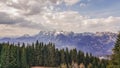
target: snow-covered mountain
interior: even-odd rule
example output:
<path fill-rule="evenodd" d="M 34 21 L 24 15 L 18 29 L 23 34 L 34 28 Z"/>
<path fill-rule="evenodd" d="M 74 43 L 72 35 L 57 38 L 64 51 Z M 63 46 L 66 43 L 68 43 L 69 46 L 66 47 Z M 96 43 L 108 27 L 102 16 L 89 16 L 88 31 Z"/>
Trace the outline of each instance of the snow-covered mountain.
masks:
<path fill-rule="evenodd" d="M 28 34 L 20 37 L 12 38 L 2 38 L 1 37 L 0 42 L 7 42 L 9 41 L 11 43 L 19 43 L 17 42 L 23 43 L 21 42 L 29 43 L 36 42 L 34 41 L 39 40 L 41 42 L 47 43 L 51 42 L 55 43 L 56 47 L 59 48 L 63 48 L 68 47 L 69 49 L 74 48 L 78 48 L 76 49 L 81 50 L 85 52 L 89 52 L 93 54 L 93 55 L 100 56 L 108 55 L 112 53 L 112 51 L 111 51 L 114 45 L 117 35 L 117 34 L 109 32 L 103 32 L 89 33 L 91 32 L 79 33 L 70 32 L 60 31 L 40 31 L 39 34 L 37 34 L 33 36 L 29 36 Z"/>

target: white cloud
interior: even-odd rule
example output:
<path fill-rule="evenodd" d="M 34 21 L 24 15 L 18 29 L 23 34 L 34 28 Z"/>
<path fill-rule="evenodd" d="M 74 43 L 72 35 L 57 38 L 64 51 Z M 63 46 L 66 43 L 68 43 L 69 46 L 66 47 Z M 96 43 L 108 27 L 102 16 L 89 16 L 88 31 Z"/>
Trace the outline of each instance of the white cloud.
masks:
<path fill-rule="evenodd" d="M 66 11 L 62 12 L 56 12 L 44 13 L 43 11 L 42 15 L 38 16 L 37 17 L 39 18 L 36 18 L 36 16 L 32 18 L 34 18 L 33 21 L 37 21 L 35 22 L 39 21 L 38 24 L 40 23 L 46 27 L 50 30 L 55 30 L 53 29 L 58 30 L 70 31 L 79 32 L 83 32 L 87 31 L 88 32 L 103 31 L 110 31 L 117 32 L 115 31 L 119 30 L 120 26 L 120 22 L 118 21 L 120 21 L 120 17 L 112 17 L 112 16 L 105 18 L 92 18 L 92 19 L 87 16 L 83 16 L 78 13 L 79 12 L 71 11 Z"/>
<path fill-rule="evenodd" d="M 81 0 L 65 0 L 63 1 L 67 4 L 65 5 L 71 5 L 75 4 Z"/>

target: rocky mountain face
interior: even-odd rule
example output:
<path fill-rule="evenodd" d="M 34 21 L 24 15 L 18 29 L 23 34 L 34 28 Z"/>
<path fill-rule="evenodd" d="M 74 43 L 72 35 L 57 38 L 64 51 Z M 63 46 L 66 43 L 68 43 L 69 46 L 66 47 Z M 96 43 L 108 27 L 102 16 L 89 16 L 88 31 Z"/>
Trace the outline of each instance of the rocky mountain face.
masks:
<path fill-rule="evenodd" d="M 109 32 L 103 32 L 89 33 L 91 32 L 79 33 L 70 32 L 60 31 L 61 32 L 57 31 L 40 31 L 39 34 L 37 34 L 33 36 L 25 35 L 20 37 L 12 38 L 6 37 L 8 38 L 0 38 L 0 42 L 7 42 L 9 41 L 11 43 L 16 43 L 20 42 L 21 43 L 26 42 L 24 43 L 29 43 L 29 44 L 36 41 L 37 40 L 39 40 L 39 42 L 49 43 L 50 42 L 55 43 L 56 47 L 59 48 L 63 48 L 68 47 L 70 49 L 75 48 L 82 51 L 91 53 L 96 56 L 101 56 L 110 55 L 112 53 L 112 49 L 114 46 L 115 40 L 116 42 L 117 34 Z"/>

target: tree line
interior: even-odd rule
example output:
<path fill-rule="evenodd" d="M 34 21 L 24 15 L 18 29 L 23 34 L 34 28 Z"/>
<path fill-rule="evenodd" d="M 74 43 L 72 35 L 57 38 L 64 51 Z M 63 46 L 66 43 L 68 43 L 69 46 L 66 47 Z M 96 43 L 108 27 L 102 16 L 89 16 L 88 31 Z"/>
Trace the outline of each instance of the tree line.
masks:
<path fill-rule="evenodd" d="M 67 48 L 61 49 L 55 48 L 55 45 L 51 43 L 47 44 L 45 44 L 42 42 L 40 42 L 36 41 L 36 43 L 28 44 L 26 46 L 24 42 L 21 46 L 18 42 L 18 44 L 0 43 L 0 68 L 29 68 L 33 66 L 37 66 L 54 67 L 58 67 L 62 64 L 65 64 L 66 66 L 66 68 L 70 68 L 70 64 L 71 66 L 73 62 L 77 62 L 75 63 L 80 64 L 83 63 L 84 64 L 86 68 L 106 68 L 107 62 L 106 60 L 100 60 L 99 58 L 92 56 L 93 55 L 88 53 L 84 53 L 81 51 L 80 50 L 78 51 L 75 49 L 68 50 L 70 49 Z"/>

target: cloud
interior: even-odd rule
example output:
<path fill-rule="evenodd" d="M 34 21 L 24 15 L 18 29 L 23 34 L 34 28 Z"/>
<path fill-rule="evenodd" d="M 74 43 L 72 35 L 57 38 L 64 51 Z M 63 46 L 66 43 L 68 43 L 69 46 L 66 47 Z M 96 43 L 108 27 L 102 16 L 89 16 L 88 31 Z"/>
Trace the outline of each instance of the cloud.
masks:
<path fill-rule="evenodd" d="M 0 24 L 13 24 L 13 22 L 11 21 L 13 21 L 9 16 L 8 14 L 1 12 L 0 15 Z"/>
<path fill-rule="evenodd" d="M 117 32 L 115 31 L 119 30 L 120 26 L 119 28 L 120 23 L 119 20 L 120 22 L 120 17 L 114 17 L 110 16 L 106 18 L 91 18 L 87 16 L 83 16 L 78 13 L 79 12 L 71 11 L 66 11 L 62 12 L 55 12 L 51 13 L 53 12 L 47 13 L 42 13 L 42 15 L 38 16 L 37 17 L 39 18 L 34 17 L 33 21 L 39 21 L 38 24 L 40 23 L 50 30 L 62 30 L 67 31 L 82 32 L 88 32 L 103 31 L 112 31 Z"/>
<path fill-rule="evenodd" d="M 81 0 L 0 0 L 0 4 L 1 3 L 3 8 L 5 7 L 6 9 L 6 7 L 12 9 L 16 9 L 18 14 L 21 15 L 33 15 L 41 13 L 41 12 L 50 11 L 58 10 L 58 8 L 54 8 L 58 5 L 62 5 L 64 3 L 69 6 L 73 5 L 79 2 Z M 3 6 L 4 4 L 4 7 Z"/>
<path fill-rule="evenodd" d="M 73 5 L 79 2 L 81 0 L 64 0 L 65 4 L 68 5 Z"/>
<path fill-rule="evenodd" d="M 17 9 L 19 14 L 27 15 L 31 15 L 38 14 L 42 11 L 43 11 L 47 10 L 43 8 L 46 7 L 48 7 L 46 8 L 50 10 L 50 8 L 49 7 L 57 5 L 62 3 L 62 0 L 1 0 L 0 3 L 5 5 L 8 9 L 10 7 L 16 9 Z M 3 6 L 3 5 L 2 4 L 2 6 Z"/>
<path fill-rule="evenodd" d="M 41 2 L 43 1 L 39 2 L 35 1 L 37 0 L 18 0 L 18 3 L 11 2 L 6 5 L 13 8 L 14 8 L 18 10 L 20 14 L 27 15 L 28 15 L 31 14 L 29 15 L 40 13 L 40 12 L 42 8 L 43 4 Z"/>
<path fill-rule="evenodd" d="M 23 18 L 19 17 L 15 18 L 17 17 L 13 17 L 6 13 L 2 12 L 0 12 L 0 24 L 15 24 L 25 22 L 25 20 Z"/>
<path fill-rule="evenodd" d="M 80 3 L 80 7 L 86 7 L 88 5 L 85 3 Z"/>
<path fill-rule="evenodd" d="M 10 37 L 21 36 L 25 34 L 28 34 L 33 35 L 39 32 L 40 30 L 41 29 L 37 30 L 32 28 L 28 28 L 22 27 L 22 28 L 17 26 L 7 25 L 0 25 L 1 29 L 0 27 L 0 33 L 1 31 L 0 36 L 1 37 Z"/>
<path fill-rule="evenodd" d="M 26 32 L 33 34 L 37 32 L 37 31 L 44 30 L 61 30 L 66 31 L 83 32 L 96 32 L 101 31 L 101 32 L 105 31 L 109 31 L 116 32 L 120 29 L 120 17 L 109 16 L 105 18 L 92 18 L 89 16 L 85 16 L 80 14 L 79 11 L 68 10 L 56 11 L 59 8 L 55 6 L 62 5 L 60 4 L 65 3 L 67 6 L 71 6 L 79 2 L 81 7 L 84 7 L 88 4 L 82 2 L 81 0 L 0 0 L 0 26 L 2 26 L 2 28 L 0 28 L 0 32 L 1 31 L 4 33 L 0 36 L 7 35 L 9 32 L 11 36 L 12 35 L 18 35 L 28 33 Z"/>
<path fill-rule="evenodd" d="M 100 31 L 100 32 L 107 31 L 117 32 L 119 30 L 120 26 L 120 22 L 118 21 L 120 21 L 120 17 L 114 17 L 110 16 L 106 18 L 97 18 L 91 19 L 87 19 L 82 22 L 84 22 L 86 26 L 86 30 L 84 31 L 89 31 L 93 32 Z"/>
<path fill-rule="evenodd" d="M 15 27 L 15 26 L 23 28 L 22 27 L 32 28 L 37 29 L 41 29 L 45 30 L 47 28 L 43 28 L 45 27 L 41 25 L 43 24 L 38 23 L 40 24 L 35 23 L 30 20 L 28 20 L 25 18 L 21 16 L 17 17 L 18 16 L 13 16 L 9 14 L 2 12 L 0 12 L 0 25 L 6 25 L 10 26 L 8 25 Z"/>

